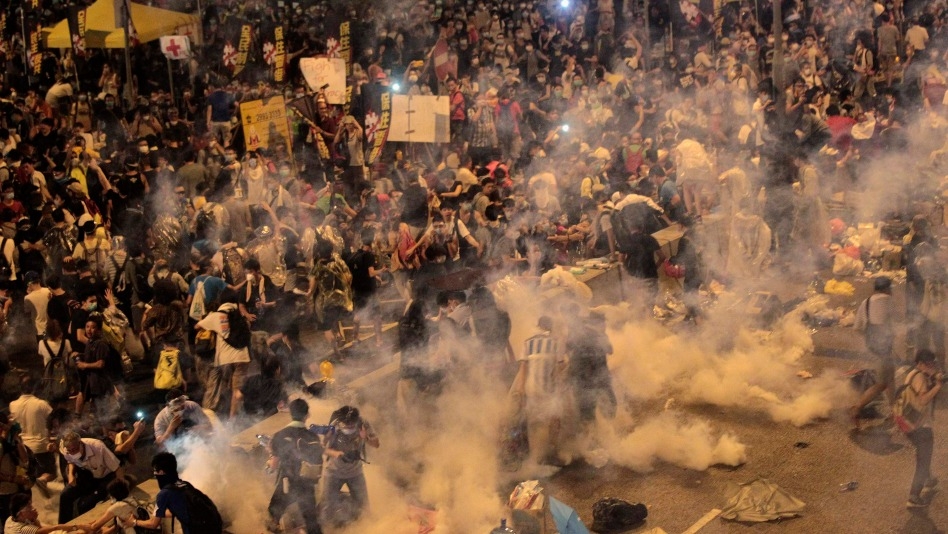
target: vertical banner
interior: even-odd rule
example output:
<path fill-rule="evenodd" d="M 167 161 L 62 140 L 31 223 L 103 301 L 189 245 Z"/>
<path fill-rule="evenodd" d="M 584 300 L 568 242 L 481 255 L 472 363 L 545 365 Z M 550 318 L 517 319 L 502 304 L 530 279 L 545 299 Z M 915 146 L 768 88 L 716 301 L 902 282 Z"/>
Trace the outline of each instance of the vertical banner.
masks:
<path fill-rule="evenodd" d="M 240 36 L 233 69 L 232 75 L 236 77 L 243 70 L 247 63 L 251 42 L 252 28 L 250 24 L 243 23 L 240 28 Z"/>
<path fill-rule="evenodd" d="M 349 20 L 341 20 L 339 27 L 339 45 L 338 54 L 345 62 L 347 79 L 351 74 L 351 34 L 350 32 L 351 24 Z"/>
<path fill-rule="evenodd" d="M 286 56 L 284 32 L 286 28 L 282 25 L 277 25 L 274 29 L 274 48 L 275 46 L 273 78 L 275 83 L 284 83 L 286 76 Z"/>
<path fill-rule="evenodd" d="M 27 30 L 28 46 L 28 59 L 30 66 L 30 71 L 32 75 L 40 75 L 42 67 L 41 38 L 42 25 L 38 22 L 27 22 L 28 32 Z"/>
<path fill-rule="evenodd" d="M 370 165 L 374 164 L 380 156 L 383 148 L 387 139 L 391 116 L 391 93 L 387 91 L 381 94 L 380 111 L 378 115 L 373 111 L 366 115 L 365 126 L 367 131 L 370 136 L 368 140 L 372 147 L 367 163 Z"/>
<path fill-rule="evenodd" d="M 68 14 L 68 25 L 71 37 L 72 47 L 75 57 L 82 58 L 86 58 L 86 19 L 87 9 L 75 5 L 69 7 Z"/>

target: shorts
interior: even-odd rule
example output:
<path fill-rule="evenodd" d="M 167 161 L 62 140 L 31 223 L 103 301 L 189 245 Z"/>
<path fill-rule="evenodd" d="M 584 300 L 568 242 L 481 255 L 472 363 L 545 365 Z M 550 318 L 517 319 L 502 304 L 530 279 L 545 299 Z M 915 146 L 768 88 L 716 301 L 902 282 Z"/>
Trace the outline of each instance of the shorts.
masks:
<path fill-rule="evenodd" d="M 241 389 L 245 383 L 248 375 L 249 363 L 245 362 L 240 363 L 235 363 L 222 366 L 230 376 L 230 385 L 232 390 L 236 391 Z"/>
<path fill-rule="evenodd" d="M 340 306 L 328 306 L 323 312 L 321 321 L 317 318 L 317 326 L 318 330 L 323 332 L 333 330 L 337 328 L 340 321 L 350 313 Z"/>

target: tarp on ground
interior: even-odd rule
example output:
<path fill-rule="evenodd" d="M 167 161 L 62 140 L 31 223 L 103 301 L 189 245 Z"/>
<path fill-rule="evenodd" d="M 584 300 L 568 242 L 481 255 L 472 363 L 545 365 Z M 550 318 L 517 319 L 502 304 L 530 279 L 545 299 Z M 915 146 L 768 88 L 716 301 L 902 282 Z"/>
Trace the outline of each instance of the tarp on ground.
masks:
<path fill-rule="evenodd" d="M 141 5 L 131 2 L 130 6 L 132 20 L 140 42 L 148 42 L 166 35 L 186 35 L 190 37 L 192 44 L 198 44 L 200 19 L 195 15 Z M 123 48 L 125 44 L 125 32 L 121 19 L 116 12 L 114 0 L 98 0 L 88 8 L 86 15 L 86 48 Z M 72 48 L 72 42 L 67 19 L 63 19 L 52 27 L 43 29 L 45 48 Z"/>
<path fill-rule="evenodd" d="M 758 478 L 750 482 L 741 484 L 739 489 L 727 502 L 723 508 L 720 517 L 731 520 L 746 522 L 764 522 L 778 519 L 794 517 L 801 514 L 805 506 L 804 502 L 791 495 L 775 484 L 763 478 Z"/>

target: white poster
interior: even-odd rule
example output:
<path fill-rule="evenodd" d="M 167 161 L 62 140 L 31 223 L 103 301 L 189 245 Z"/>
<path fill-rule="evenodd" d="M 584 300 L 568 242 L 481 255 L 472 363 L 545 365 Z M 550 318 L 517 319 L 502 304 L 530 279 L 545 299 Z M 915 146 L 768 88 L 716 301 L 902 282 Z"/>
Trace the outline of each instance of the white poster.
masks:
<path fill-rule="evenodd" d="M 345 61 L 340 58 L 301 58 L 300 63 L 300 68 L 307 84 L 312 91 L 319 92 L 324 86 L 328 104 L 344 104 L 346 88 L 346 72 Z"/>
<path fill-rule="evenodd" d="M 445 96 L 427 96 L 393 95 L 391 122 L 388 137 L 388 141 L 434 143 L 446 143 L 450 141 L 449 106 L 449 98 Z"/>

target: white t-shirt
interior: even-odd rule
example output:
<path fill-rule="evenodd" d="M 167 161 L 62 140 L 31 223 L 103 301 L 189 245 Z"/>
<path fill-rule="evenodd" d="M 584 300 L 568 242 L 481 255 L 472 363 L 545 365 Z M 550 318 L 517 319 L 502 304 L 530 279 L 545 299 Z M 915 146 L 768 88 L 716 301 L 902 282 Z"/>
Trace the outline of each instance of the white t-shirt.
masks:
<path fill-rule="evenodd" d="M 215 356 L 215 366 L 237 363 L 246 363 L 250 361 L 249 348 L 237 349 L 228 344 L 224 341 L 229 334 L 229 325 L 226 312 L 229 309 L 237 308 L 235 304 L 224 304 L 219 308 L 217 312 L 210 313 L 196 325 L 201 328 L 215 332 L 217 337 Z"/>
<path fill-rule="evenodd" d="M 131 516 L 135 511 L 137 507 L 126 501 L 115 501 L 108 508 L 108 512 L 112 513 L 115 517 L 114 521 L 116 526 L 118 527 L 118 530 L 114 531 L 122 534 L 135 534 L 135 530 L 134 526 L 131 526 L 123 528 L 121 526 L 125 520 Z"/>

